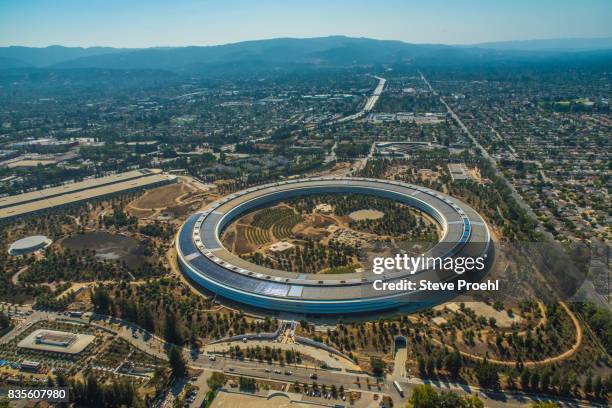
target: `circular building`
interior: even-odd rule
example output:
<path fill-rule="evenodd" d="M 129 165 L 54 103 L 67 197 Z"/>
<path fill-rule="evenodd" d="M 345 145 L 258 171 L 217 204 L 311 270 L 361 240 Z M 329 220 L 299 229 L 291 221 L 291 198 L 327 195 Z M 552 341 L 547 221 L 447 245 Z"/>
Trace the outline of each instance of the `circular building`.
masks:
<path fill-rule="evenodd" d="M 435 282 L 480 281 L 493 263 L 494 251 L 488 227 L 480 215 L 465 203 L 434 190 L 414 185 L 387 180 L 346 177 L 320 177 L 272 183 L 250 188 L 227 196 L 211 204 L 208 208 L 189 217 L 178 233 L 176 243 L 179 264 L 184 274 L 197 284 L 225 298 L 255 307 L 277 311 L 319 315 L 358 313 L 392 309 L 414 310 L 440 303 L 459 294 L 460 290 L 404 290 L 398 291 L 376 290 L 374 282 L 401 283 L 424 280 Z M 222 232 L 231 222 L 247 212 L 285 200 L 307 195 L 346 194 L 370 195 L 394 200 L 423 211 L 440 225 L 443 238 L 422 256 L 442 259 L 476 257 L 485 258 L 485 268 L 478 270 L 470 269 L 461 274 L 436 267 L 426 267 L 412 272 L 399 269 L 385 271 L 382 275 L 372 274 L 372 268 L 364 268 L 364 273 L 349 273 L 340 275 L 302 274 L 272 269 L 251 263 L 228 251 L 222 244 L 220 238 Z"/>
<path fill-rule="evenodd" d="M 16 241 L 11 244 L 8 251 L 10 255 L 17 256 L 30 254 L 44 248 L 48 247 L 52 242 L 52 240 L 42 235 L 35 235 L 20 239 Z"/>

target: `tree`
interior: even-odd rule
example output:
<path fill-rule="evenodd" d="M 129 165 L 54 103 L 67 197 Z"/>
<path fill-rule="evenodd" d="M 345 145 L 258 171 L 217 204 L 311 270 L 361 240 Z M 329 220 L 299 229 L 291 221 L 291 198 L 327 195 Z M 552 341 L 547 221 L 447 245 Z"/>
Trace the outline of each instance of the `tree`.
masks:
<path fill-rule="evenodd" d="M 426 364 L 425 360 L 423 356 L 419 354 L 417 361 L 418 361 L 418 365 L 419 373 L 421 377 L 425 377 L 426 373 Z"/>
<path fill-rule="evenodd" d="M 112 302 L 109 294 L 107 290 L 102 286 L 95 287 L 92 297 L 92 302 L 94 306 L 94 311 L 99 314 L 110 315 L 110 309 Z"/>
<path fill-rule="evenodd" d="M 208 378 L 207 383 L 208 387 L 214 392 L 215 392 L 225 384 L 226 380 L 226 378 L 224 374 L 220 372 L 213 372 L 210 378 Z"/>
<path fill-rule="evenodd" d="M 409 401 L 413 408 L 434 408 L 438 406 L 439 398 L 433 387 L 427 384 L 418 385 L 414 388 L 413 392 Z"/>
<path fill-rule="evenodd" d="M 438 394 L 431 385 L 427 384 L 415 386 L 409 402 L 409 407 L 416 408 L 484 408 L 484 404 L 477 396 L 465 397 L 451 391 Z"/>
<path fill-rule="evenodd" d="M 560 406 L 556 403 L 554 402 L 536 401 L 538 402 L 533 402 L 531 405 L 532 408 L 557 408 Z"/>
<path fill-rule="evenodd" d="M 256 383 L 255 379 L 241 376 L 239 379 L 239 386 L 240 390 L 250 392 L 255 392 L 256 390 Z"/>
<path fill-rule="evenodd" d="M 467 397 L 466 401 L 465 408 L 483 408 L 485 407 L 483 402 L 479 397 L 474 395 L 475 396 Z"/>
<path fill-rule="evenodd" d="M 571 390 L 571 386 L 567 375 L 563 375 L 560 382 L 559 390 L 562 395 L 569 395 Z"/>
<path fill-rule="evenodd" d="M 85 394 L 85 401 L 91 405 L 89 406 L 100 406 L 103 402 L 103 397 L 97 379 L 93 375 L 89 375 L 86 380 Z"/>
<path fill-rule="evenodd" d="M 182 335 L 178 326 L 178 319 L 176 315 L 169 311 L 166 313 L 165 324 L 165 340 L 170 343 L 177 345 L 182 345 L 184 341 Z"/>
<path fill-rule="evenodd" d="M 541 381 L 540 379 L 541 389 L 543 392 L 547 392 L 549 388 L 550 384 L 551 374 L 548 368 L 542 373 Z"/>
<path fill-rule="evenodd" d="M 597 398 L 601 397 L 603 388 L 603 384 L 602 380 L 600 376 L 597 376 L 594 383 L 593 392 L 596 398 L 597 396 Z"/>
<path fill-rule="evenodd" d="M 584 390 L 585 394 L 591 394 L 593 390 L 593 386 L 592 375 L 590 372 L 586 377 L 584 385 Z"/>
<path fill-rule="evenodd" d="M 385 365 L 383 361 L 383 360 L 378 357 L 371 357 L 370 359 L 370 363 L 372 371 L 372 374 L 376 377 L 381 377 L 384 375 Z"/>
<path fill-rule="evenodd" d="M 454 379 L 459 375 L 462 366 L 462 362 L 460 354 L 456 349 L 454 352 L 447 355 L 445 361 L 445 367 Z"/>
<path fill-rule="evenodd" d="M 170 347 L 168 355 L 169 359 L 170 366 L 172 370 L 172 373 L 175 378 L 183 378 L 186 374 L 186 364 L 181 353 L 180 349 L 176 347 Z"/>
<path fill-rule="evenodd" d="M 167 385 L 168 377 L 166 371 L 163 367 L 157 367 L 154 372 L 152 377 L 150 383 L 154 385 L 157 392 L 161 391 Z"/>
<path fill-rule="evenodd" d="M 540 379 L 540 375 L 538 371 L 536 370 L 534 370 L 531 376 L 530 381 L 530 386 L 533 391 L 537 391 L 539 387 Z"/>
<path fill-rule="evenodd" d="M 4 329 L 9 327 L 10 325 L 10 320 L 8 316 L 2 313 L 0 313 L 0 331 L 2 331 Z"/>
<path fill-rule="evenodd" d="M 475 370 L 475 374 L 478 381 L 481 386 L 492 388 L 497 388 L 499 385 L 499 377 L 497 369 L 494 365 L 490 363 L 485 360 L 483 363 L 476 365 Z"/>
<path fill-rule="evenodd" d="M 560 375 L 558 371 L 556 369 L 552 374 L 550 386 L 554 388 L 558 387 L 560 383 Z"/>
<path fill-rule="evenodd" d="M 435 374 L 435 362 L 434 358 L 430 356 L 430 357 L 427 358 L 426 363 L 427 363 L 426 368 L 427 374 L 429 377 L 433 377 Z"/>
<path fill-rule="evenodd" d="M 509 389 L 514 389 L 516 386 L 516 374 L 515 370 L 511 370 L 508 375 L 507 378 L 507 385 Z"/>
<path fill-rule="evenodd" d="M 128 407 L 140 408 L 144 407 L 144 401 L 140 399 L 133 385 L 126 379 L 114 380 L 109 384 L 101 384 L 91 375 L 83 382 L 76 380 L 72 380 L 69 385 L 70 391 L 70 401 L 77 406 L 85 406 L 94 408 L 101 407 Z"/>
<path fill-rule="evenodd" d="M 520 381 L 521 387 L 523 390 L 527 390 L 528 389 L 531 376 L 529 371 L 527 369 L 523 369 L 520 376 Z"/>

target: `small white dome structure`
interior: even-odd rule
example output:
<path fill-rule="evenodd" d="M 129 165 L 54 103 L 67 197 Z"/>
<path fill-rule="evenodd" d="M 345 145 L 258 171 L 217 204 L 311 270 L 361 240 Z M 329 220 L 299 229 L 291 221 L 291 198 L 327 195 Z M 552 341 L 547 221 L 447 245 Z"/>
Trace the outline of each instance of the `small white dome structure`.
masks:
<path fill-rule="evenodd" d="M 17 256 L 22 255 L 26 255 L 47 247 L 52 243 L 52 240 L 42 235 L 35 235 L 20 239 L 16 241 L 11 244 L 8 251 L 10 255 Z"/>

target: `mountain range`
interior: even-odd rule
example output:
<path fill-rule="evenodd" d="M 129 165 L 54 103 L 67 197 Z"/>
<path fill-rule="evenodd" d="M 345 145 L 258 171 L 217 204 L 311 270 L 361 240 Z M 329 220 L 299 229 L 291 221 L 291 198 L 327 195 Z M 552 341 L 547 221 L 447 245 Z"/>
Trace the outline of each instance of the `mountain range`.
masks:
<path fill-rule="evenodd" d="M 106 69 L 149 69 L 182 72 L 200 72 L 217 67 L 238 67 L 255 66 L 267 68 L 290 65 L 331 67 L 397 63 L 403 61 L 416 61 L 434 63 L 445 63 L 452 61 L 535 60 L 545 58 L 565 58 L 576 55 L 612 58 L 612 38 L 538 40 L 485 43 L 468 46 L 454 46 L 431 44 L 413 44 L 399 41 L 332 36 L 315 38 L 280 38 L 265 40 L 248 41 L 216 46 L 197 46 L 133 49 L 105 47 L 93 47 L 87 48 L 55 46 L 40 48 L 16 46 L 0 47 L 0 69 L 30 68 L 63 69 L 99 68 Z"/>

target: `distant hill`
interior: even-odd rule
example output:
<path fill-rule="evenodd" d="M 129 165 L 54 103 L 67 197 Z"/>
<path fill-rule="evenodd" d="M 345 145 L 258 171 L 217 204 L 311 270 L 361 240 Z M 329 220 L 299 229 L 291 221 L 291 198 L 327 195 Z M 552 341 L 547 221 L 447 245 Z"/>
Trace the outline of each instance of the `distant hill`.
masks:
<path fill-rule="evenodd" d="M 152 48 L 113 54 L 99 55 L 75 59 L 56 64 L 56 67 L 67 68 L 97 67 L 102 68 L 137 69 L 198 70 L 209 66 L 250 63 L 258 65 L 308 64 L 315 65 L 351 65 L 389 63 L 411 58 L 429 47 L 404 43 L 399 41 L 384 41 L 361 38 L 335 37 L 303 39 L 283 38 L 267 40 L 249 41 L 217 46 L 168 48 Z"/>
<path fill-rule="evenodd" d="M 199 46 L 135 49 L 119 49 L 103 47 L 83 48 L 72 48 L 57 46 L 42 48 L 14 47 L 0 47 L 0 57 L 16 59 L 35 67 L 64 69 L 87 68 L 118 69 L 156 69 L 176 71 L 196 71 L 220 69 L 226 67 L 233 70 L 254 68 L 267 69 L 291 65 L 332 67 L 337 66 L 352 66 L 393 63 L 417 59 L 434 60 L 441 58 L 480 58 L 484 56 L 496 56 L 496 52 L 475 47 L 454 47 L 442 45 L 414 44 L 397 41 L 339 36 L 300 39 L 292 38 L 282 38 L 242 42 L 216 46 Z"/>
<path fill-rule="evenodd" d="M 31 66 L 31 64 L 29 64 L 21 60 L 13 58 L 8 57 L 0 56 L 0 69 L 18 68 L 22 68 Z"/>
<path fill-rule="evenodd" d="M 516 41 L 494 42 L 475 44 L 477 47 L 501 50 L 543 51 L 564 51 L 566 52 L 579 51 L 612 50 L 612 37 L 606 37 L 604 38 L 576 38 L 552 39 Z"/>
<path fill-rule="evenodd" d="M 562 44 L 582 50 L 589 50 L 586 39 L 566 40 L 546 40 L 479 44 L 475 46 L 452 46 L 428 44 L 413 44 L 397 41 L 339 36 L 300 39 L 292 38 L 282 38 L 242 42 L 216 46 L 199 46 L 135 49 L 121 49 L 106 47 L 87 48 L 52 46 L 44 48 L 13 47 L 0 47 L 0 68 L 14 68 L 27 67 L 51 69 L 109 69 L 132 70 L 163 70 L 176 72 L 241 73 L 300 67 L 343 67 L 366 66 L 412 61 L 429 64 L 452 64 L 534 60 L 562 55 L 563 48 L 554 49 Z M 599 39 L 599 43 L 602 47 L 612 39 Z M 594 46 L 598 39 L 590 39 L 589 46 Z"/>
<path fill-rule="evenodd" d="M 97 55 L 125 52 L 128 49 L 123 49 L 108 47 L 90 47 L 86 48 L 78 47 L 67 47 L 55 45 L 41 48 L 35 47 L 26 47 L 20 46 L 0 47 L 0 57 L 14 59 L 31 66 L 40 67 L 45 67 L 65 61 L 85 57 Z"/>

